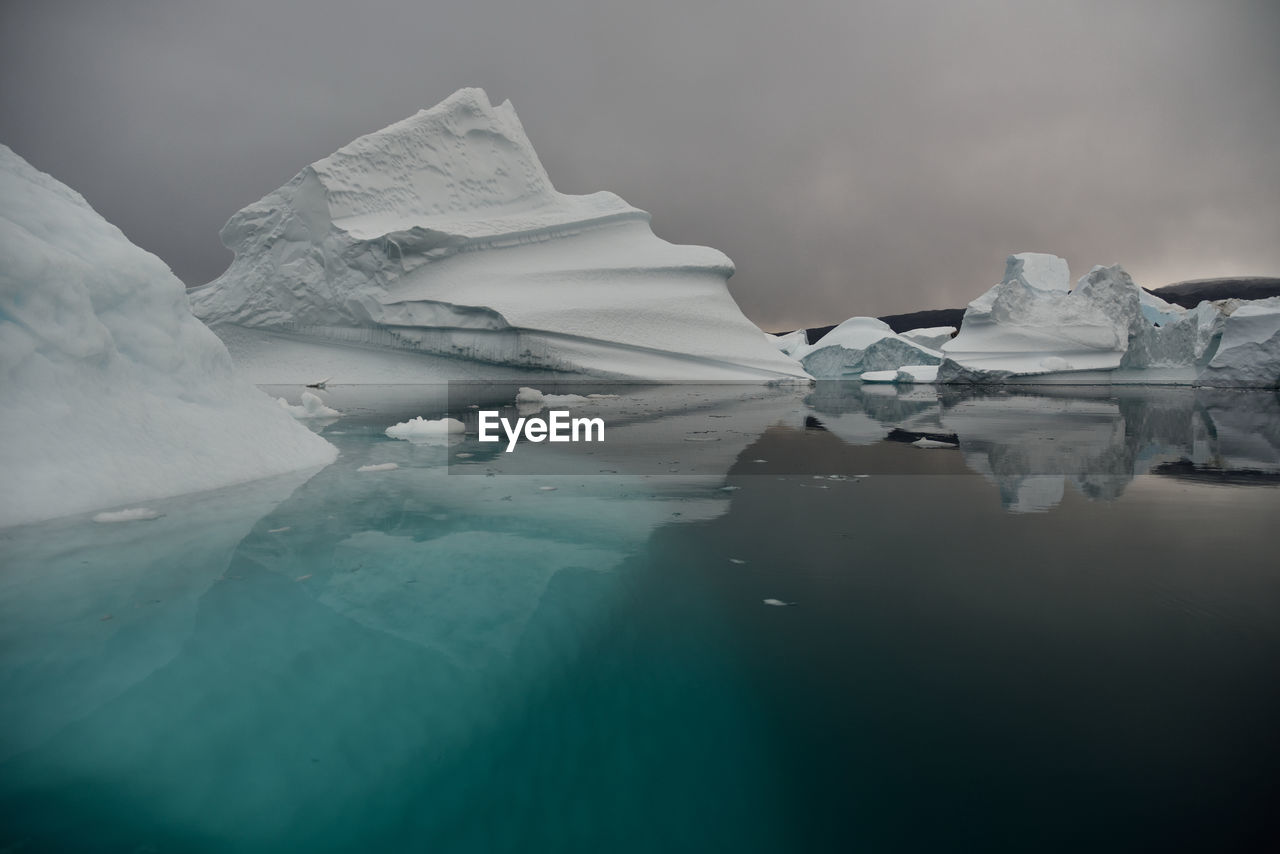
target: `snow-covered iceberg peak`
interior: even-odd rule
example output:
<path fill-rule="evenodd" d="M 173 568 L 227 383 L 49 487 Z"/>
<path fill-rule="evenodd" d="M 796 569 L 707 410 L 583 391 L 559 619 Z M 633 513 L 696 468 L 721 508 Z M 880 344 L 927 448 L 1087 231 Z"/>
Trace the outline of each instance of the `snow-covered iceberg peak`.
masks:
<path fill-rule="evenodd" d="M 740 312 L 724 284 L 734 269 L 728 258 L 712 248 L 668 244 L 651 233 L 648 215 L 608 192 L 572 196 L 556 192 L 509 102 L 494 107 L 480 89 L 462 89 L 439 105 L 358 139 L 299 172 L 289 183 L 231 217 L 221 237 L 236 256 L 220 279 L 191 292 L 192 307 L 229 345 L 236 361 L 258 382 L 293 382 L 328 373 L 338 382 L 420 381 L 521 377 L 552 372 L 629 379 L 768 379 L 805 376 L 797 363 L 776 350 Z"/>
<path fill-rule="evenodd" d="M 225 486 L 333 461 L 337 450 L 301 426 L 265 395 L 235 375 L 226 347 L 190 312 L 182 285 L 159 258 L 138 248 L 71 190 L 0 144 L 0 383 L 5 399 L 0 409 L 0 467 L 6 483 L 0 494 L 0 527 Z"/>

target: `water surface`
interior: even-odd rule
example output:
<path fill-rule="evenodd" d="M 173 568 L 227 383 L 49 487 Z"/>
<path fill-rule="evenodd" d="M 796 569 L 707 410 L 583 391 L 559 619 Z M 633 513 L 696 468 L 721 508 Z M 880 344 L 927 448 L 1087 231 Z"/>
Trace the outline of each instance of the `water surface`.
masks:
<path fill-rule="evenodd" d="M 474 423 L 458 389 L 332 389 L 329 402 L 349 414 L 314 426 L 343 451 L 326 470 L 149 504 L 166 515 L 153 521 L 101 526 L 82 516 L 0 533 L 0 851 L 613 851 L 1262 850 L 1276 835 L 1280 573 L 1271 543 L 1280 508 L 1280 404 L 1274 394 L 1078 388 L 996 395 L 820 384 L 812 390 L 709 387 L 606 389 L 622 396 L 593 405 L 609 425 L 605 446 L 522 446 L 510 455 L 476 442 L 410 444 L 381 435 L 390 423 L 445 408 Z M 359 473 L 359 466 L 391 462 L 397 470 Z"/>

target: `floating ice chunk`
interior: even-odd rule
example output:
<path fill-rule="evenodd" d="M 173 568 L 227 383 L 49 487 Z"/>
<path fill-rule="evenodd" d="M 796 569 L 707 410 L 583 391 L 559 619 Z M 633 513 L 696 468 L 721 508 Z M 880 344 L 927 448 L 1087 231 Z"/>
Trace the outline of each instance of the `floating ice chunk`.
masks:
<path fill-rule="evenodd" d="M 299 405 L 290 405 L 285 398 L 277 398 L 278 403 L 295 418 L 300 419 L 321 418 L 339 416 L 343 413 L 327 406 L 320 397 L 309 391 L 304 391 L 301 396 Z"/>
<path fill-rule="evenodd" d="M 528 387 L 520 387 L 516 397 L 517 406 L 542 407 L 579 405 L 602 400 L 618 399 L 618 394 L 603 394 L 595 393 L 586 395 L 570 394 L 546 394 L 537 389 Z"/>
<path fill-rule="evenodd" d="M 93 518 L 93 522 L 106 523 L 152 520 L 159 518 L 162 514 L 150 508 L 133 508 L 116 511 L 97 513 Z"/>
<path fill-rule="evenodd" d="M 793 606 L 797 604 L 796 602 L 789 602 L 773 598 L 767 598 L 762 600 L 765 605 L 777 607 L 784 607 Z"/>
<path fill-rule="evenodd" d="M 386 429 L 385 434 L 391 438 L 417 442 L 429 442 L 446 441 L 452 437 L 457 437 L 465 432 L 465 425 L 459 420 L 447 417 L 442 419 L 427 420 L 419 416 L 404 422 L 398 423 Z"/>
<path fill-rule="evenodd" d="M 363 465 L 356 470 L 359 472 L 379 472 L 395 470 L 399 468 L 398 464 L 393 462 L 387 463 Z"/>
<path fill-rule="evenodd" d="M 739 565 L 743 565 L 747 563 L 747 561 L 742 559 L 736 558 L 729 558 L 728 561 L 732 564 Z"/>

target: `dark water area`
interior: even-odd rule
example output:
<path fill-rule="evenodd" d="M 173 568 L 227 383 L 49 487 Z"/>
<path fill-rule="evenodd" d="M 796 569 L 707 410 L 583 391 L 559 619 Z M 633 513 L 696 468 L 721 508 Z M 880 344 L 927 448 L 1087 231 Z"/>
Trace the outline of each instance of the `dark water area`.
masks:
<path fill-rule="evenodd" d="M 439 392 L 334 388 L 328 401 L 346 415 L 312 425 L 343 452 L 328 469 L 150 504 L 162 518 L 107 526 L 80 517 L 0 531 L 0 851 L 244 852 L 289 851 L 1264 851 L 1280 836 L 1273 795 L 1279 788 L 1280 563 L 1274 557 L 1275 520 L 1280 518 L 1280 401 L 1272 394 L 1097 388 L 989 395 L 822 385 L 814 389 L 640 388 L 588 405 L 610 425 L 606 444 L 493 450 L 474 438 L 416 443 L 387 439 L 384 428 L 413 414 L 438 416 Z"/>

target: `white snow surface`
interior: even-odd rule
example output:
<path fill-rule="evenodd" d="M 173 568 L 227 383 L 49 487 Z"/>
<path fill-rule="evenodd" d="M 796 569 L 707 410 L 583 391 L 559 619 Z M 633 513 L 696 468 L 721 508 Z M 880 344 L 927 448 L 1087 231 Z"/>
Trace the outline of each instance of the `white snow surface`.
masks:
<path fill-rule="evenodd" d="M 940 326 L 938 327 L 927 327 L 910 330 L 900 333 L 903 338 L 928 349 L 937 350 L 950 340 L 957 331 L 956 327 L 950 326 Z"/>
<path fill-rule="evenodd" d="M 193 309 L 230 344 L 236 362 L 257 382 L 301 382 L 324 371 L 340 382 L 402 382 L 415 373 L 418 382 L 458 379 L 509 379 L 552 374 L 631 380 L 764 380 L 807 377 L 797 364 L 778 351 L 740 311 L 725 287 L 734 265 L 714 248 L 673 245 L 654 236 L 647 215 L 609 192 L 570 196 L 555 191 L 509 101 L 493 107 L 480 89 L 462 89 L 440 104 L 353 142 L 302 170 L 289 183 L 235 214 L 222 230 L 222 240 L 237 256 L 222 277 L 190 293 Z"/>
<path fill-rule="evenodd" d="M 870 383 L 926 384 L 936 382 L 938 365 L 907 365 L 895 370 L 875 371 L 863 373 L 860 378 L 863 382 Z"/>
<path fill-rule="evenodd" d="M 941 362 L 941 353 L 922 346 L 894 333 L 889 325 L 878 319 L 870 317 L 853 317 L 833 328 L 815 343 L 797 352 L 796 356 L 809 374 L 820 380 L 856 380 L 868 372 L 895 370 L 903 364 L 927 365 Z"/>
<path fill-rule="evenodd" d="M 224 486 L 331 462 L 337 450 L 297 423 L 273 401 L 235 374 L 225 346 L 191 314 L 182 284 L 159 259 L 133 245 L 79 195 L 0 144 L 0 364 L 4 404 L 0 409 L 0 467 L 6 482 L 0 493 L 0 528 Z"/>

